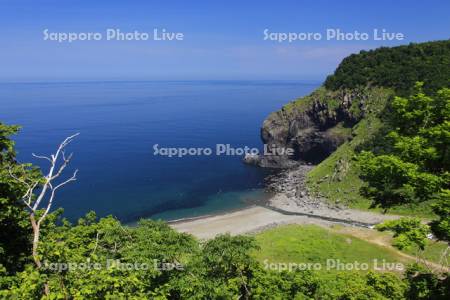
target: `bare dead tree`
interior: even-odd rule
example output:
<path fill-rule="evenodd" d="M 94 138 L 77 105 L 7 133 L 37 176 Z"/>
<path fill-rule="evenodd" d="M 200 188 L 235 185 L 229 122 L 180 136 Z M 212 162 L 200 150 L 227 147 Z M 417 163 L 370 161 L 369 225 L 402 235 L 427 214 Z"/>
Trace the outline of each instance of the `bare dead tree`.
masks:
<path fill-rule="evenodd" d="M 57 190 L 68 183 L 76 180 L 76 177 L 78 170 L 75 171 L 71 177 L 57 184 L 55 183 L 70 162 L 72 157 L 72 153 L 66 157 L 65 149 L 79 133 L 77 133 L 66 138 L 59 146 L 55 153 L 47 156 L 32 154 L 35 158 L 47 160 L 50 164 L 49 170 L 42 180 L 42 178 L 31 181 L 32 180 L 23 179 L 17 176 L 13 173 L 11 167 L 9 170 L 10 175 L 16 180 L 24 184 L 27 189 L 21 199 L 26 206 L 29 212 L 29 216 L 33 232 L 32 251 L 33 260 L 38 268 L 41 268 L 42 264 L 38 254 L 38 248 L 40 237 L 40 230 L 42 222 L 44 221 L 51 209 L 55 196 Z M 37 190 L 39 191 L 35 196 L 34 192 Z M 46 287 L 46 295 L 48 291 Z"/>

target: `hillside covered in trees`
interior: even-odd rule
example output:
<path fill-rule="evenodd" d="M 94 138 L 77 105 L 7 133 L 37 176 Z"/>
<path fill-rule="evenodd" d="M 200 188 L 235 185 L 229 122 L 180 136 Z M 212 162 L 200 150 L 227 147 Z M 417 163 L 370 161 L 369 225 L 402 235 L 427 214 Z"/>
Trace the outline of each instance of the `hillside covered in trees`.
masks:
<path fill-rule="evenodd" d="M 425 92 L 435 91 L 440 88 L 450 86 L 450 40 L 440 41 L 422 43 L 412 43 L 407 45 L 390 48 L 384 47 L 368 51 L 362 51 L 357 54 L 353 54 L 345 58 L 340 64 L 333 75 L 328 76 L 324 84 L 327 89 L 334 90 L 345 88 L 355 88 L 359 86 L 380 86 L 395 89 L 396 93 L 407 94 L 411 92 L 416 82 L 423 82 Z"/>

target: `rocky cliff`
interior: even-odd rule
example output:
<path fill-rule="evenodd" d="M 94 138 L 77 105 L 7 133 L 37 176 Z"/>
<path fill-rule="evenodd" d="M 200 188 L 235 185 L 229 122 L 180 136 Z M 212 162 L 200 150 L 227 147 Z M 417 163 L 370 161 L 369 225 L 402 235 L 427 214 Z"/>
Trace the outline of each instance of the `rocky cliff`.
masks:
<path fill-rule="evenodd" d="M 363 117 L 367 109 L 366 104 L 370 91 L 366 89 L 361 89 L 330 91 L 322 87 L 308 96 L 301 98 L 286 105 L 279 111 L 273 113 L 264 121 L 261 131 L 261 137 L 264 143 L 270 148 L 293 148 L 293 154 L 289 156 L 277 155 L 264 155 L 257 158 L 247 158 L 247 161 L 263 167 L 291 167 L 298 161 L 302 162 L 319 163 L 339 147 L 343 143 L 351 138 L 351 128 Z"/>
<path fill-rule="evenodd" d="M 386 104 L 394 91 L 396 95 L 407 95 L 414 86 L 415 82 L 420 81 L 424 82 L 424 90 L 432 92 L 438 87 L 450 86 L 450 40 L 413 44 L 390 48 L 384 47 L 351 55 L 344 59 L 333 74 L 328 77 L 323 86 L 308 96 L 301 98 L 286 105 L 279 111 L 273 113 L 264 121 L 261 131 L 261 137 L 264 143 L 270 148 L 291 148 L 294 152 L 290 155 L 275 155 L 249 156 L 245 158 L 246 162 L 264 167 L 290 167 L 300 162 L 319 163 L 331 154 L 341 145 L 352 138 L 352 131 L 355 125 L 372 112 L 377 115 L 382 116 Z"/>

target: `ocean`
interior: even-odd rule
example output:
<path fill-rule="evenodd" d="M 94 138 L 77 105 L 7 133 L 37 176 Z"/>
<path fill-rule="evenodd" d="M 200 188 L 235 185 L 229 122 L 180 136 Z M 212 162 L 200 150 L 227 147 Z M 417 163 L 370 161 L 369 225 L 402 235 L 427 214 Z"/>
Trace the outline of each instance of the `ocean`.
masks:
<path fill-rule="evenodd" d="M 243 164 L 241 155 L 215 155 L 216 144 L 228 145 L 233 149 L 247 147 L 261 149 L 260 128 L 268 114 L 281 108 L 283 104 L 313 91 L 320 84 L 288 81 L 110 81 L 103 82 L 0 83 L 0 122 L 23 126 L 20 132 L 15 138 L 19 162 L 31 162 L 47 170 L 46 162 L 33 158 L 31 153 L 49 155 L 66 136 L 80 132 L 68 149 L 75 154 L 65 175 L 69 176 L 71 171 L 79 169 L 78 179 L 58 191 L 53 208 L 64 207 L 64 216 L 73 221 L 93 209 L 99 216 L 113 215 L 123 221 L 130 223 L 142 218 L 170 220 L 224 212 L 241 208 L 267 197 L 263 190 L 264 178 L 269 171 Z M 181 157 L 169 157 L 155 153 L 155 147 L 159 149 L 166 148 L 210 148 L 214 152 L 210 155 L 188 155 Z"/>

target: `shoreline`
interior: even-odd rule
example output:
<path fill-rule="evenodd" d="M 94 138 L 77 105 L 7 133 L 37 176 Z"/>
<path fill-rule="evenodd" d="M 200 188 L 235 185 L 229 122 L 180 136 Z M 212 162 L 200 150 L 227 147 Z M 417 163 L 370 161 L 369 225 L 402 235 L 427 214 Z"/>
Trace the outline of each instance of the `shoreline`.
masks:
<path fill-rule="evenodd" d="M 266 196 L 260 199 L 245 200 L 246 205 L 241 207 L 228 209 L 222 211 L 212 212 L 208 214 L 201 215 L 170 220 L 165 220 L 169 224 L 175 224 L 193 221 L 206 218 L 224 216 L 241 211 L 242 211 L 256 207 L 266 207 L 270 205 L 270 200 L 276 195 L 269 191 L 265 190 L 264 193 Z"/>
<path fill-rule="evenodd" d="M 180 219 L 167 222 L 171 227 L 177 231 L 191 234 L 201 239 L 208 239 L 213 238 L 217 235 L 230 233 L 231 235 L 246 234 L 254 234 L 278 226 L 290 224 L 311 224 L 329 227 L 333 225 L 340 225 L 350 227 L 357 227 L 371 229 L 376 224 L 385 220 L 398 218 L 398 216 L 388 215 L 384 215 L 359 211 L 355 211 L 363 220 L 350 217 L 344 219 L 316 214 L 309 214 L 296 211 L 288 211 L 270 206 L 255 205 L 230 212 L 221 213 L 190 218 Z M 378 222 L 365 222 L 363 218 L 366 216 L 377 219 Z"/>
<path fill-rule="evenodd" d="M 193 235 L 200 239 L 210 239 L 220 234 L 229 234 L 234 235 L 255 233 L 266 229 L 285 224 L 300 223 L 298 224 L 315 223 L 309 222 L 309 218 L 304 216 L 288 216 L 261 206 L 254 206 L 252 207 L 243 209 L 230 213 L 225 213 L 220 215 L 200 217 L 194 220 L 182 221 L 170 224 L 171 227 L 180 232 L 188 233 Z"/>
<path fill-rule="evenodd" d="M 316 197 L 309 194 L 305 183 L 306 173 L 314 166 L 302 165 L 295 169 L 289 169 L 268 178 L 267 189 L 274 194 L 270 198 L 250 206 L 230 211 L 196 217 L 179 219 L 168 222 L 171 227 L 178 231 L 192 234 L 201 239 L 208 239 L 220 234 L 229 233 L 233 235 L 254 233 L 276 226 L 287 224 L 312 224 L 330 226 L 334 224 L 356 227 L 373 228 L 374 225 L 384 221 L 399 218 L 395 215 L 385 215 L 378 213 L 346 208 L 329 204 L 325 199 Z"/>

